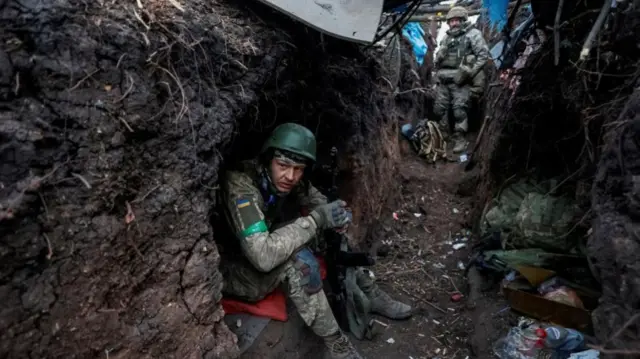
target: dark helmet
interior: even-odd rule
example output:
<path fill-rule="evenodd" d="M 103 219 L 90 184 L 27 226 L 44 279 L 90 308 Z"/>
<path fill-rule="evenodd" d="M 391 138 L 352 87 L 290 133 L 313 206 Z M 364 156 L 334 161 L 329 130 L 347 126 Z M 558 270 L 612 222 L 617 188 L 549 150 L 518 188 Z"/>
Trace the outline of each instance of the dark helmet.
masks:
<path fill-rule="evenodd" d="M 314 162 L 316 161 L 316 140 L 314 134 L 308 129 L 298 124 L 292 123 L 284 123 L 275 128 L 263 146 L 262 151 L 263 155 L 268 149 L 278 149 L 287 151 L 304 157 Z"/>
<path fill-rule="evenodd" d="M 467 21 L 468 19 L 468 13 L 466 9 L 466 8 L 459 6 L 453 6 L 449 11 L 446 16 L 446 20 L 448 21 L 454 18 L 459 18 L 463 20 L 463 21 Z"/>

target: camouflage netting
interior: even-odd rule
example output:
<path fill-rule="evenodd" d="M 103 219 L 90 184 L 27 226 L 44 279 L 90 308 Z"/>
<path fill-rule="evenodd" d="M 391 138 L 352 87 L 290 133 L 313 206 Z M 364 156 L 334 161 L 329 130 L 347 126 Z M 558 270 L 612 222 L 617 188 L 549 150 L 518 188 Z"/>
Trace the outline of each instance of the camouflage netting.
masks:
<path fill-rule="evenodd" d="M 640 100 L 637 93 L 640 51 L 637 46 L 640 36 L 640 10 L 627 2 L 619 2 L 596 37 L 589 57 L 584 61 L 578 61 L 585 40 L 592 27 L 604 2 L 589 3 L 565 1 L 561 22 L 558 66 L 553 65 L 555 57 L 553 27 L 557 4 L 539 0 L 531 2 L 540 29 L 545 29 L 546 41 L 531 53 L 517 76 L 495 74 L 487 94 L 486 104 L 487 126 L 476 156 L 479 160 L 476 176 L 481 179 L 476 193 L 478 218 L 488 200 L 499 190 L 508 178 L 525 175 L 537 179 L 556 178 L 559 182 L 558 191 L 572 197 L 581 208 L 581 212 L 573 221 L 571 236 L 586 238 L 586 251 L 596 277 L 602 284 L 602 295 L 599 306 L 593 314 L 595 335 L 610 350 L 637 352 L 640 333 L 640 238 L 638 234 L 640 189 L 638 182 L 640 161 L 638 104 Z"/>
<path fill-rule="evenodd" d="M 354 189 L 347 198 L 356 206 L 361 229 L 385 192 L 373 183 L 389 183 L 396 157 L 395 117 L 413 106 L 397 109 L 379 63 L 353 46 L 325 39 L 258 4 L 247 9 L 226 2 L 201 0 L 154 2 L 61 0 L 53 2 L 0 0 L 0 162 L 0 343 L 0 358 L 209 358 L 234 356 L 236 349 L 235 339 L 221 321 L 219 260 L 210 223 L 211 206 L 210 191 L 214 188 L 223 159 L 233 149 L 244 151 L 242 144 L 255 142 L 278 123 L 291 120 L 307 124 L 318 134 L 322 151 L 337 144 L 345 155 L 344 181 Z"/>

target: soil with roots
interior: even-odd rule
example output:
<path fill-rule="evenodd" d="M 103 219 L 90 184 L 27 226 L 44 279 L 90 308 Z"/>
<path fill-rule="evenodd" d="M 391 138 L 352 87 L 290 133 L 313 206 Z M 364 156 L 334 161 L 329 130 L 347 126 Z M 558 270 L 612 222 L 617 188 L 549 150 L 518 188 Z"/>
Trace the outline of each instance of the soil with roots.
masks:
<path fill-rule="evenodd" d="M 256 155 L 257 145 L 279 123 L 293 121 L 308 125 L 318 136 L 322 163 L 334 144 L 341 152 L 341 183 L 356 214 L 356 228 L 366 228 L 379 210 L 385 188 L 371 185 L 390 183 L 397 158 L 396 117 L 421 106 L 418 97 L 407 93 L 400 109 L 373 50 L 366 54 L 353 45 L 326 39 L 257 3 L 246 7 L 223 1 L 153 2 L 98 1 L 89 3 L 75 0 L 48 2 L 7 0 L 0 2 L 1 39 L 0 56 L 0 275 L 0 357 L 7 358 L 223 358 L 237 355 L 236 339 L 221 320 L 219 256 L 210 219 L 215 205 L 211 195 L 225 160 Z M 355 235 L 364 238 L 365 229 Z"/>

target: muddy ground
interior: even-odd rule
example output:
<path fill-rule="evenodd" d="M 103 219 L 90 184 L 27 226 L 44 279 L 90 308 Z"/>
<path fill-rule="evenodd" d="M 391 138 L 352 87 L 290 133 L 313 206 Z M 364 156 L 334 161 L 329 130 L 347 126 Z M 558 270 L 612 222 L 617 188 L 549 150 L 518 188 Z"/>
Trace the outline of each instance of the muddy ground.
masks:
<path fill-rule="evenodd" d="M 491 346 L 507 329 L 510 312 L 504 310 L 507 306 L 497 292 L 482 292 L 483 283 L 474 281 L 471 289 L 462 267 L 468 263 L 471 244 L 475 240 L 470 232 L 472 221 L 470 215 L 472 208 L 471 198 L 461 194 L 459 185 L 464 177 L 464 164 L 447 162 L 428 164 L 412 152 L 404 142 L 402 159 L 398 171 L 399 183 L 397 200 L 388 204 L 380 219 L 379 233 L 371 250 L 379 256 L 374 271 L 382 286 L 395 296 L 413 304 L 417 314 L 407 321 L 394 322 L 383 318 L 377 318 L 388 326 L 371 345 L 360 341 L 359 346 L 368 358 L 465 358 L 469 357 L 488 358 L 492 356 Z M 452 247 L 457 243 L 464 243 L 466 247 L 457 250 Z M 455 301 L 452 297 L 458 293 L 463 294 L 462 300 Z M 398 219 L 392 218 L 395 211 Z"/>

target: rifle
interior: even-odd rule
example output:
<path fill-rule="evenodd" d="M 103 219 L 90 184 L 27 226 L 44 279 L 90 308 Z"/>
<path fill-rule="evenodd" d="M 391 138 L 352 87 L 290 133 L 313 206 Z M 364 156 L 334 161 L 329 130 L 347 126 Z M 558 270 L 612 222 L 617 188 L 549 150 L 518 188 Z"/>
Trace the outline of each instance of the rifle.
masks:
<path fill-rule="evenodd" d="M 328 300 L 338 323 L 342 330 L 346 332 L 350 332 L 348 316 L 347 300 L 348 296 L 345 281 L 347 268 L 361 266 L 369 266 L 373 265 L 375 261 L 368 253 L 362 252 L 351 252 L 348 247 L 348 242 L 344 234 L 339 233 L 332 229 L 325 231 L 325 239 L 327 243 L 327 252 L 325 258 L 327 270 L 327 279 L 331 290 L 327 294 Z M 331 148 L 331 159 L 332 185 L 328 195 L 329 201 L 338 200 L 337 178 L 339 170 L 338 168 L 337 147 Z"/>

